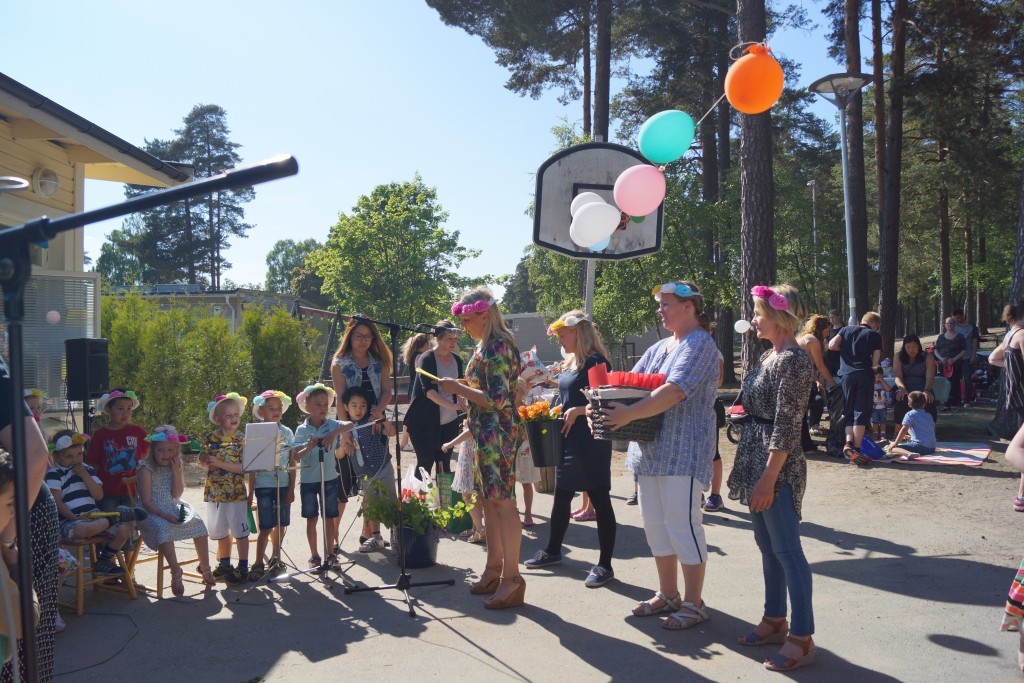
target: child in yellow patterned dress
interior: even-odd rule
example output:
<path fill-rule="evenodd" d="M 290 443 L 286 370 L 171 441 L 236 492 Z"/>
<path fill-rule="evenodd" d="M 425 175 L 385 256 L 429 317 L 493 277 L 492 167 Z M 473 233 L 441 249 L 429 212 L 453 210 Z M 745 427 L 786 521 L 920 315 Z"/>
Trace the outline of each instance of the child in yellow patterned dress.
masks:
<path fill-rule="evenodd" d="M 248 399 L 234 392 L 217 396 L 207 407 L 209 420 L 219 428 L 206 436 L 199 464 L 208 469 L 204 489 L 204 500 L 207 504 L 207 524 L 210 540 L 217 542 L 218 567 L 213 571 L 214 578 L 230 587 L 244 582 L 248 574 L 249 534 L 247 495 L 242 460 L 244 437 L 240 432 L 241 416 Z M 238 568 L 230 566 L 232 537 L 236 541 L 238 556 Z"/>

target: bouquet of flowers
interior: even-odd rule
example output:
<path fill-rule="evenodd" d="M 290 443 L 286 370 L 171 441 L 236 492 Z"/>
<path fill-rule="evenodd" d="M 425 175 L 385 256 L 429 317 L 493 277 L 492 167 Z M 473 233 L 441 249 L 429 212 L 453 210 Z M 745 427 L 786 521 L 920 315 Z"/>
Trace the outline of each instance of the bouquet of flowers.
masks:
<path fill-rule="evenodd" d="M 527 406 L 519 406 L 518 411 L 519 417 L 525 422 L 552 420 L 560 419 L 561 411 L 561 406 L 551 407 L 549 401 L 543 400 Z"/>

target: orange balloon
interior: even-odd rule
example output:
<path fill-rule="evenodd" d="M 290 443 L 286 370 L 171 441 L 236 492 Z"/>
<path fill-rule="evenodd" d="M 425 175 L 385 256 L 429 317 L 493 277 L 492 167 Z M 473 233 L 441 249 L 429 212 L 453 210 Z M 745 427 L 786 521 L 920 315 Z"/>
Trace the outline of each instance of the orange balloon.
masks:
<path fill-rule="evenodd" d="M 745 55 L 733 63 L 727 73 L 724 86 L 726 96 L 730 104 L 740 112 L 748 114 L 757 114 L 768 110 L 777 102 L 783 92 L 784 76 L 781 66 L 765 45 L 755 44 L 748 48 Z"/>

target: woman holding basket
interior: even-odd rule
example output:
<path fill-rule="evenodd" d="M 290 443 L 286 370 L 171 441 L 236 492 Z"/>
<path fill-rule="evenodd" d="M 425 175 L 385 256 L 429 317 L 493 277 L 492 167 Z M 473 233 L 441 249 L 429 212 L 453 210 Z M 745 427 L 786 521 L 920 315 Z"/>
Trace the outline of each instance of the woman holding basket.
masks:
<path fill-rule="evenodd" d="M 708 549 L 702 524 L 701 494 L 710 484 L 716 440 L 716 419 L 714 409 L 719 368 L 717 348 L 711 336 L 701 328 L 702 296 L 693 283 L 687 281 L 666 283 L 653 290 L 662 323 L 672 334 L 647 350 L 632 371 L 667 375 L 666 383 L 631 406 L 612 402 L 603 412 L 606 425 L 619 430 L 635 420 L 664 414 L 663 422 L 653 441 L 630 443 L 626 466 L 638 477 L 638 500 L 646 536 L 657 566 L 659 587 L 654 597 L 637 605 L 632 612 L 638 618 L 670 612 L 661 625 L 668 630 L 685 630 L 710 619 L 702 595 Z M 683 594 L 679 593 L 677 562 L 681 567 L 684 585 Z"/>
<path fill-rule="evenodd" d="M 572 500 L 577 491 L 587 492 L 595 509 L 600 553 L 599 559 L 586 578 L 584 585 L 593 588 L 603 586 L 615 576 L 611 564 L 616 534 L 616 520 L 610 497 L 611 441 L 595 440 L 586 419 L 586 398 L 582 391 L 589 386 L 588 372 L 592 367 L 601 366 L 610 369 L 606 351 L 598 333 L 583 311 L 575 310 L 563 315 L 548 327 L 548 335 L 558 335 L 559 342 L 567 356 L 559 376 L 559 403 L 562 407 L 563 460 L 556 470 L 555 491 L 550 523 L 550 535 L 547 548 L 540 550 L 524 564 L 530 569 L 560 564 L 562 542 L 569 525 Z"/>

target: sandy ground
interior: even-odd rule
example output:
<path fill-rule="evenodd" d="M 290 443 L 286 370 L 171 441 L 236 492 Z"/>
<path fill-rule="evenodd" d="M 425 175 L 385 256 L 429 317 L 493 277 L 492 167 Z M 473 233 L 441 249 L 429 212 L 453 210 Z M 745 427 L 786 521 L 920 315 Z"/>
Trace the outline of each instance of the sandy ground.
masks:
<path fill-rule="evenodd" d="M 657 576 L 643 535 L 638 508 L 623 504 L 633 485 L 616 453 L 612 492 L 619 523 L 614 569 L 618 578 L 603 589 L 588 590 L 581 583 L 597 556 L 594 523 L 571 523 L 562 566 L 526 573 L 528 605 L 518 610 L 490 613 L 466 586 L 484 564 L 484 548 L 443 538 L 437 567 L 412 572 L 415 581 L 455 579 L 456 585 L 412 589 L 417 618 L 409 617 L 400 591 L 345 595 L 341 589 L 306 575 L 248 591 L 187 585 L 184 599 L 141 597 L 135 602 L 111 593 L 88 594 L 86 615 L 63 614 L 69 626 L 57 639 L 57 680 L 108 681 L 143 675 L 148 681 L 293 681 L 336 677 L 367 680 L 634 680 L 651 677 L 691 680 L 779 680 L 759 664 L 769 649 L 741 647 L 735 639 L 760 617 L 763 597 L 760 558 L 752 537 L 747 510 L 728 500 L 725 512 L 704 515 L 711 555 L 704 592 L 712 621 L 684 633 L 662 630 L 657 619 L 628 617 L 631 606 L 652 594 Z M 1010 509 L 1019 476 L 1005 465 L 998 444 L 990 462 L 979 469 L 893 465 L 862 469 L 825 457 L 812 459 L 801 534 L 814 575 L 817 662 L 791 676 L 797 680 L 858 681 L 1013 681 L 1022 678 L 1015 670 L 1016 634 L 998 632 L 1003 600 L 1021 558 L 1024 516 Z M 391 554 L 360 555 L 351 509 L 343 518 L 344 547 L 353 561 L 345 576 L 368 586 L 396 580 L 399 571 Z M 991 408 L 973 408 L 965 414 L 940 421 L 940 438 L 978 440 Z M 534 505 L 539 525 L 525 531 L 523 560 L 545 545 L 551 497 L 540 493 Z M 296 565 L 304 566 L 309 553 L 300 525 L 287 538 L 285 548 Z M 138 579 L 153 586 L 156 562 L 139 565 Z M 190 487 L 185 496 L 202 510 L 201 489 Z M 734 448 L 722 438 L 727 473 Z"/>

